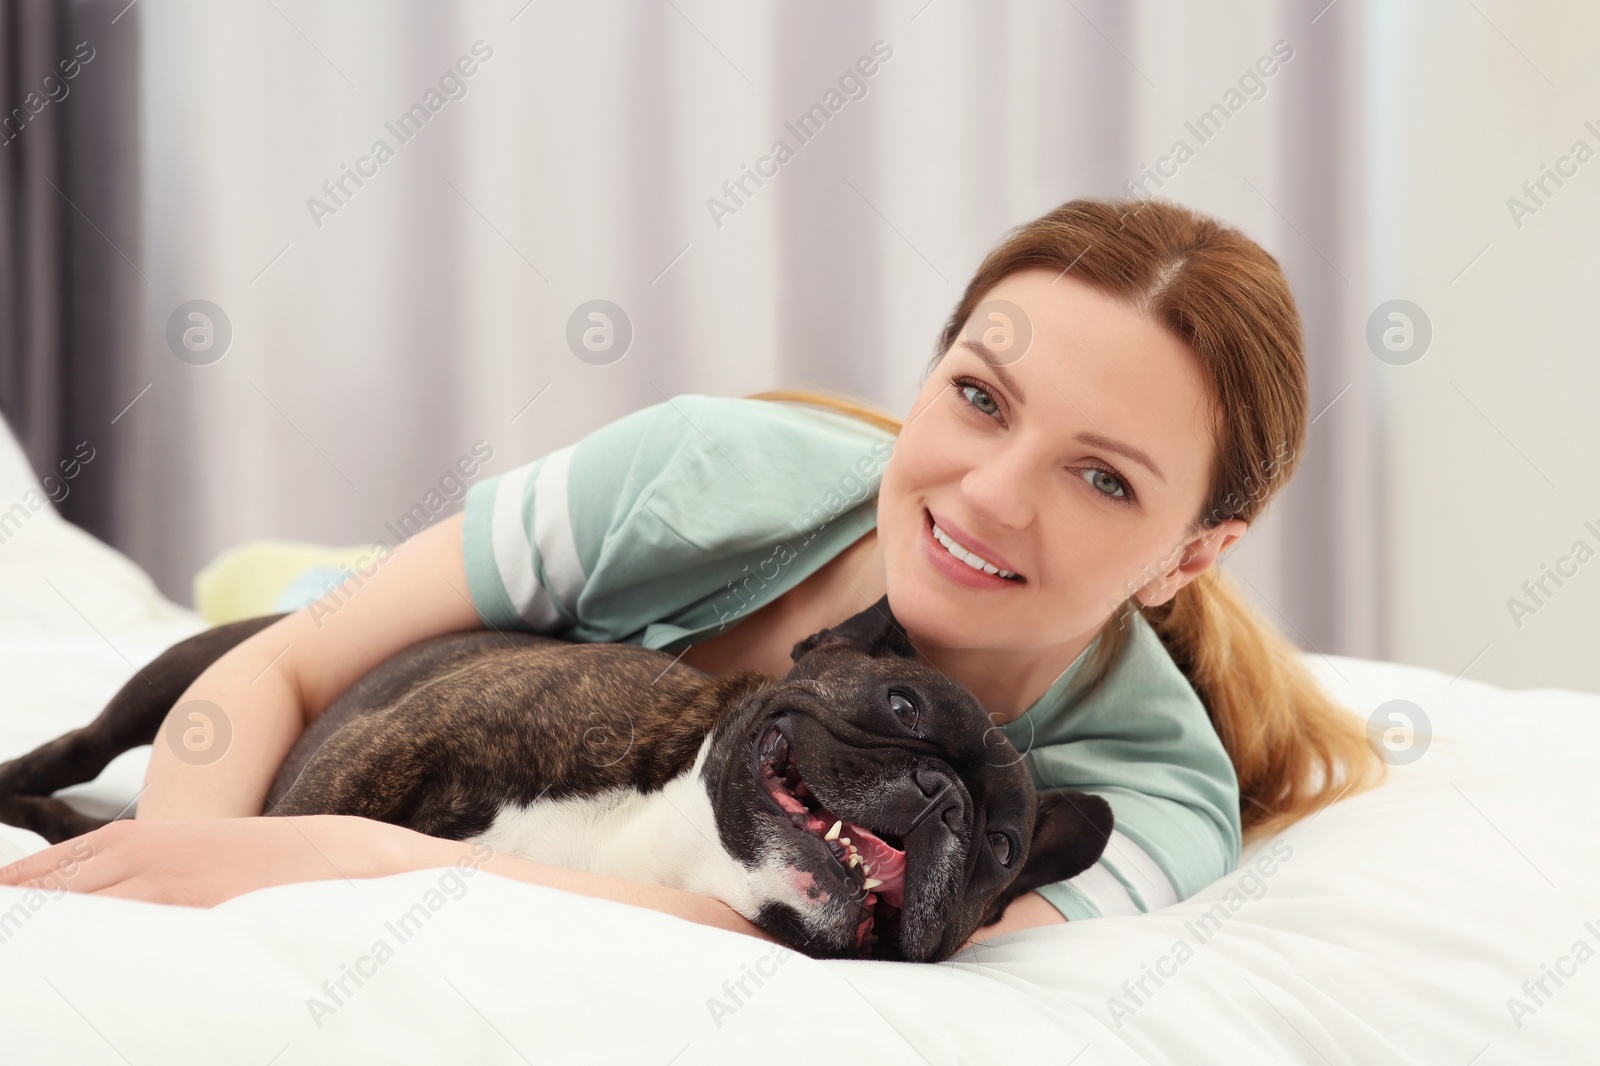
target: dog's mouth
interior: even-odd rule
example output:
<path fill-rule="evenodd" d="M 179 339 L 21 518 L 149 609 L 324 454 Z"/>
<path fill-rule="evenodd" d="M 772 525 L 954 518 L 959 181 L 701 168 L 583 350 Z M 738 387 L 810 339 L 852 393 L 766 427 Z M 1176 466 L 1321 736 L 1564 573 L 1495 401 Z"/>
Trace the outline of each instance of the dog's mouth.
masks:
<path fill-rule="evenodd" d="M 787 716 L 774 720 L 761 735 L 756 748 L 758 775 L 767 792 L 797 830 L 821 840 L 837 866 L 837 874 L 853 897 L 862 901 L 854 938 L 859 953 L 869 955 L 883 933 L 896 927 L 904 903 L 905 857 L 903 842 L 892 834 L 878 832 L 844 819 L 827 810 L 801 777 L 787 727 Z"/>

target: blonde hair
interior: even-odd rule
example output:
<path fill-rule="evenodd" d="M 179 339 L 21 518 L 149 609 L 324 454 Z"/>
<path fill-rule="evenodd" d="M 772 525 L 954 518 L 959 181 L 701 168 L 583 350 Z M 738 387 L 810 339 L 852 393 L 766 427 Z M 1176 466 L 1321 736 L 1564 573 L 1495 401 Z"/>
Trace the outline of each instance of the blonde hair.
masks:
<path fill-rule="evenodd" d="M 939 335 L 930 371 L 946 354 L 983 298 L 1004 276 L 1029 268 L 1071 269 L 1075 277 L 1163 325 L 1195 354 L 1214 399 L 1214 450 L 1208 497 L 1187 531 L 1188 537 L 1235 517 L 1251 523 L 1294 472 L 1305 436 L 1309 399 L 1300 320 L 1285 277 L 1274 257 L 1237 229 L 1171 202 L 1077 199 L 1011 230 L 985 257 Z M 1158 607 L 1145 607 L 1132 595 L 1110 615 L 1084 673 L 1086 691 L 1101 682 L 1127 642 L 1124 612 L 1141 611 L 1198 694 L 1235 768 L 1240 783 L 1244 842 L 1274 833 L 1343 796 L 1382 783 L 1388 770 L 1374 743 L 1377 730 L 1328 697 L 1301 659 L 1299 650 L 1251 606 L 1232 579 L 1214 565 Z M 748 398 L 806 403 L 845 413 L 897 435 L 902 421 L 857 399 L 810 389 L 780 389 L 757 393 Z"/>

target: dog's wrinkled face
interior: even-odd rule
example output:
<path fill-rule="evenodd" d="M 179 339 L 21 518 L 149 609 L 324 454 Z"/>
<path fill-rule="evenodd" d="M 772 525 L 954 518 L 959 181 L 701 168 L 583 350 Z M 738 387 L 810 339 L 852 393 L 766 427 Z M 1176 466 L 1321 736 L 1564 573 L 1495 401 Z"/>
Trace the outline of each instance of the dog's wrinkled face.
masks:
<path fill-rule="evenodd" d="M 1113 823 L 1109 806 L 1100 798 L 1063 789 L 1038 796 L 1023 760 L 967 690 L 921 662 L 883 599 L 865 612 L 795 645 L 793 669 L 782 680 L 753 694 L 720 721 L 703 772 L 724 846 L 768 890 L 756 924 L 811 955 L 937 961 L 957 951 L 980 925 L 998 918 L 1010 900 L 1040 885 L 1076 875 L 1100 857 Z"/>

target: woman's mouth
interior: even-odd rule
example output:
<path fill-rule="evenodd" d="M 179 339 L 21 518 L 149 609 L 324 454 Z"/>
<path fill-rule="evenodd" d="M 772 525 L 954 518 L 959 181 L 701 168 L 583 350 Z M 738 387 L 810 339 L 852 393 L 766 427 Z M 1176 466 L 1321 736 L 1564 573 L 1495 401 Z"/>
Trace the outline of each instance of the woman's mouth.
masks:
<path fill-rule="evenodd" d="M 1024 580 L 1021 576 L 1005 570 L 989 562 L 980 555 L 970 551 L 936 524 L 931 513 L 924 509 L 923 544 L 931 563 L 939 570 L 962 584 L 979 588 L 1004 588 L 1023 584 Z"/>

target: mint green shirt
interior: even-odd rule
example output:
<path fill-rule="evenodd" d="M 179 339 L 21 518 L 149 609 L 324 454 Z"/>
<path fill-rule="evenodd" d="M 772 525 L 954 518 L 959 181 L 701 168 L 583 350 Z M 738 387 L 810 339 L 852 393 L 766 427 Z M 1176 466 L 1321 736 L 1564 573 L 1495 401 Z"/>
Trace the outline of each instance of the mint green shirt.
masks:
<path fill-rule="evenodd" d="M 463 551 L 471 597 L 485 623 L 587 642 L 627 642 L 674 653 L 720 633 L 801 582 L 876 525 L 877 491 L 895 436 L 857 419 L 804 404 L 683 393 L 615 420 L 574 443 L 471 487 L 464 506 Z M 1067 691 L 1095 648 L 1092 643 L 1023 715 L 1001 727 L 1021 753 L 1039 788 L 1071 787 L 1103 796 L 1113 808 L 1116 828 L 1100 861 L 1087 872 L 1039 890 L 1068 919 L 1143 913 L 1185 898 L 1234 869 L 1241 850 L 1240 798 L 1236 773 L 1198 696 L 1146 620 L 1135 614 L 1129 641 L 1098 689 L 1086 696 Z"/>

